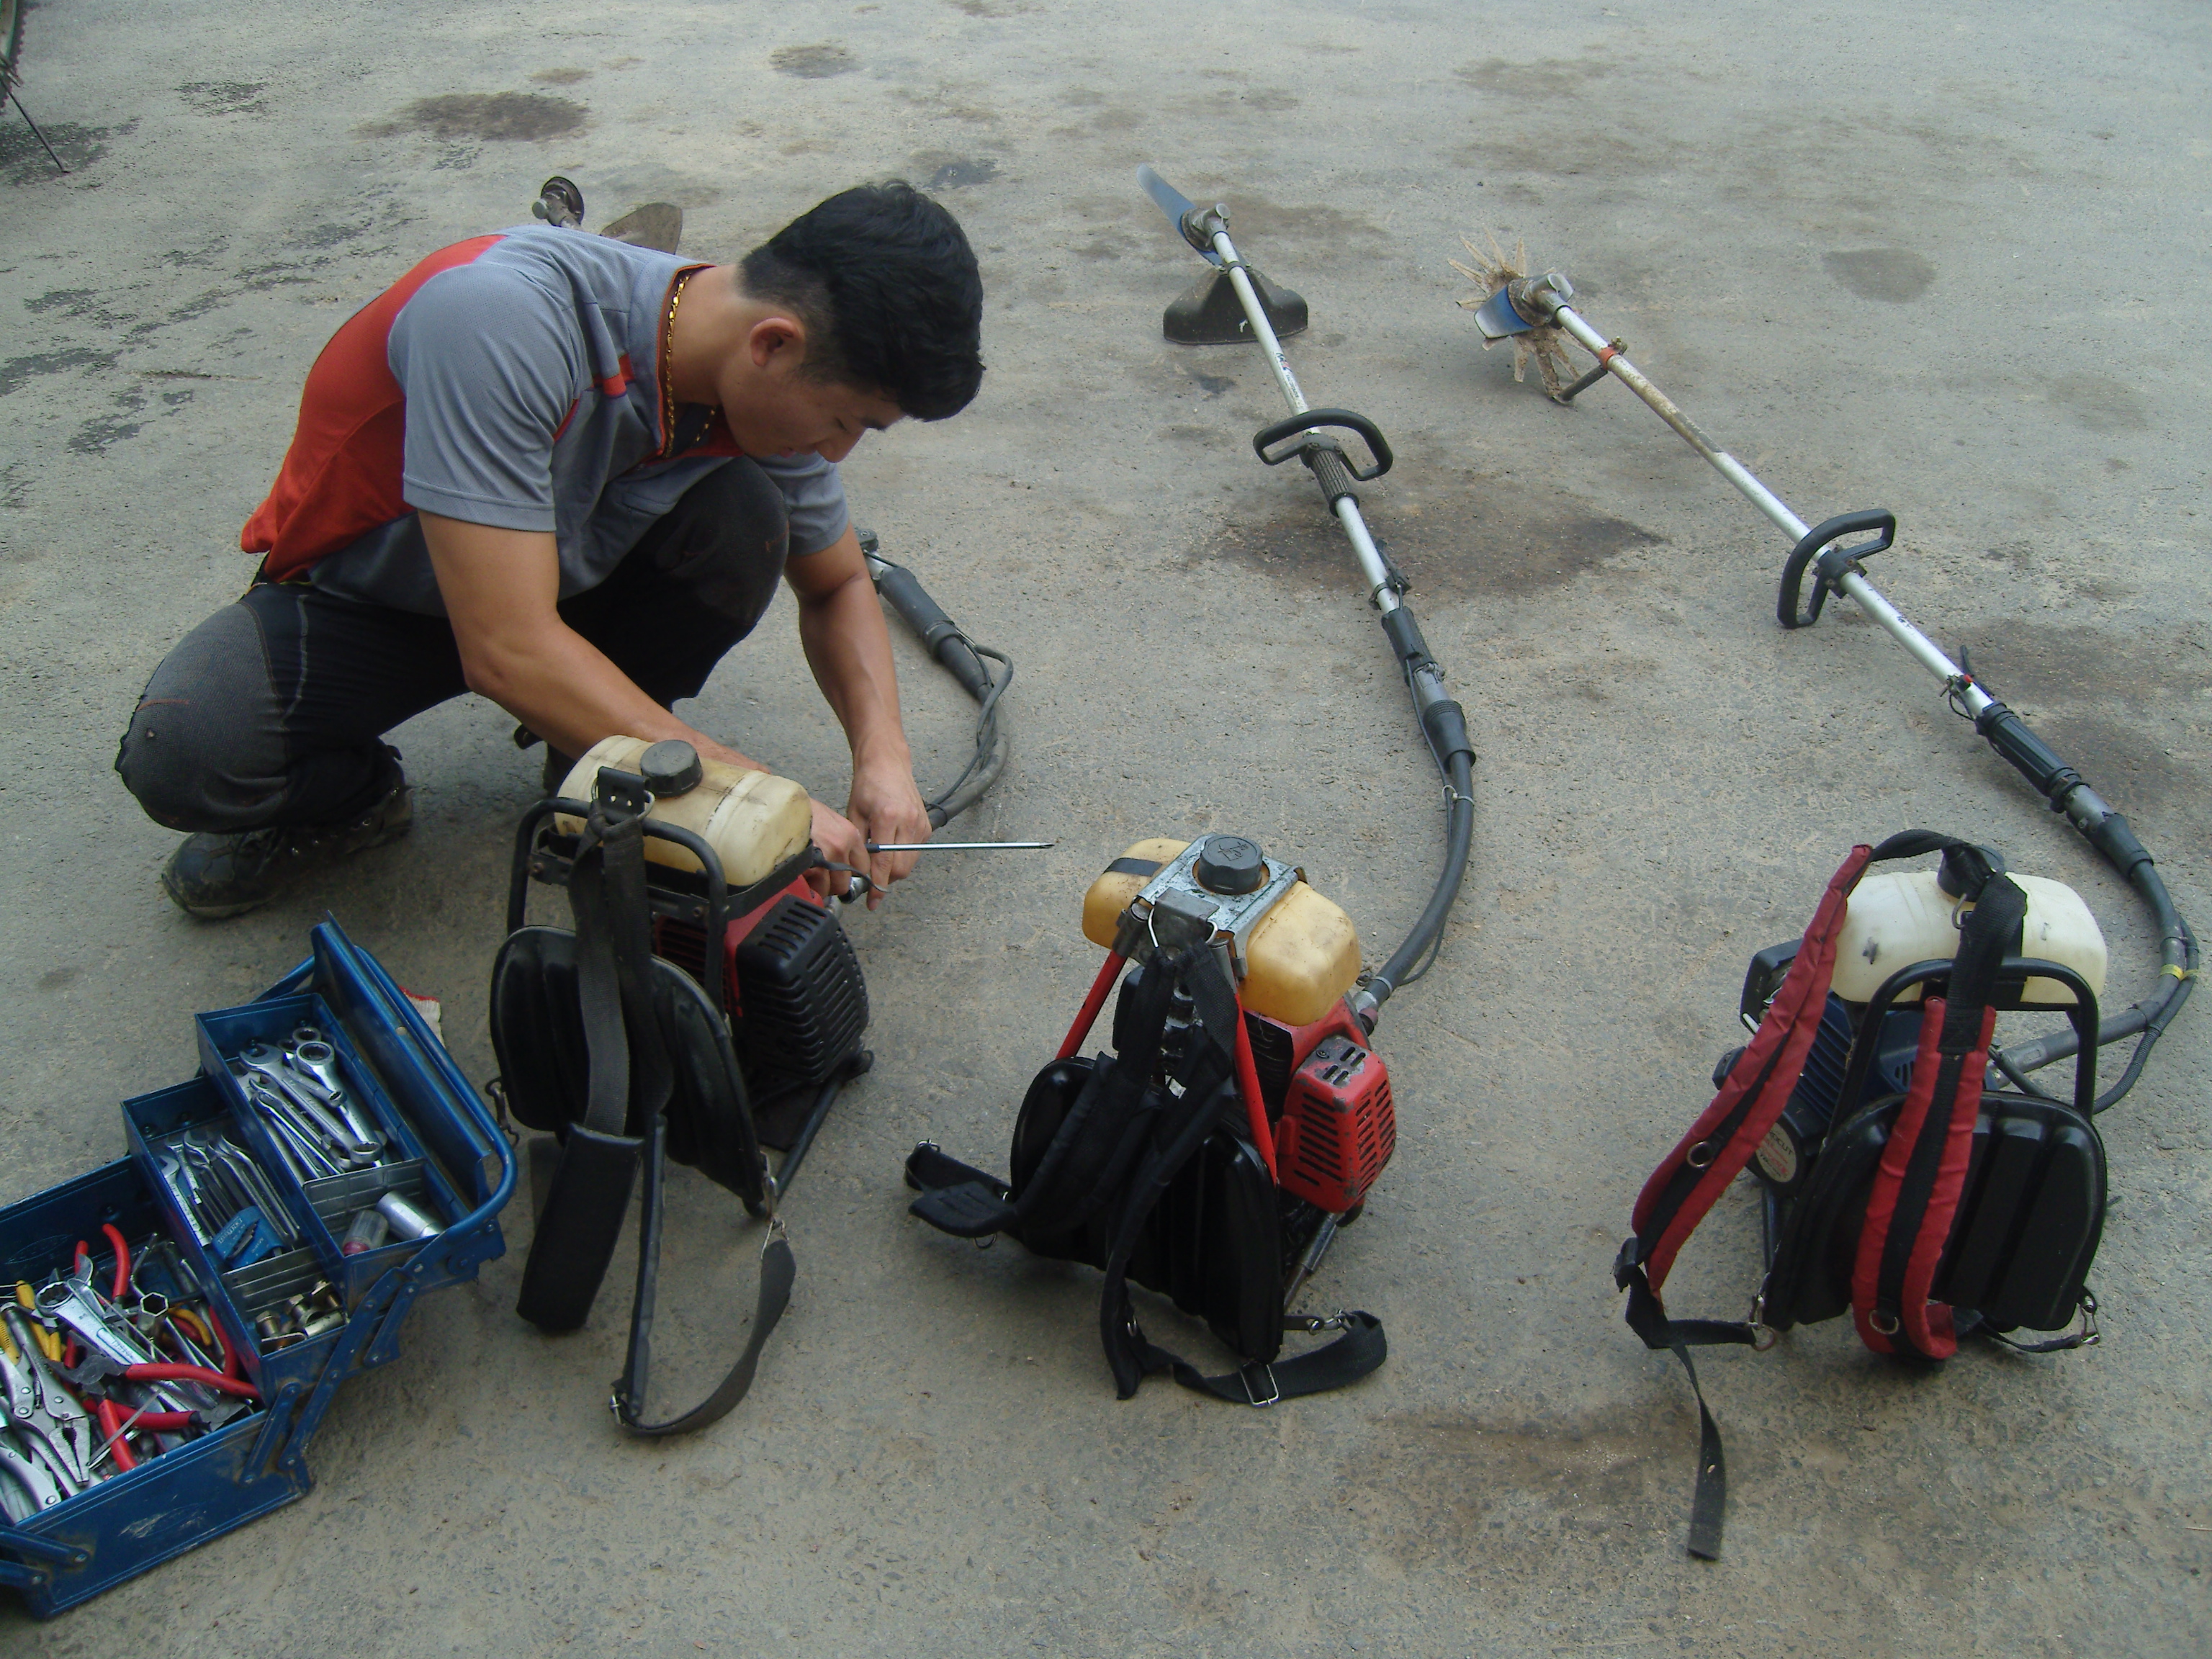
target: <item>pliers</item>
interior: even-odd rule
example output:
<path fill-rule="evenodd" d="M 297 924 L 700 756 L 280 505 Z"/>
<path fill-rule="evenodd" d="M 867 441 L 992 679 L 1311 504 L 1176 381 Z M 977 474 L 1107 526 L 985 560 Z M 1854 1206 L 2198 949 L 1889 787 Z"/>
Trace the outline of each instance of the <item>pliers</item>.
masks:
<path fill-rule="evenodd" d="M 97 1443 L 88 1414 L 26 1334 L 27 1324 L 15 1310 L 8 1310 L 7 1321 L 14 1329 L 21 1364 L 0 1357 L 6 1376 L 9 1420 L 28 1450 L 44 1462 L 71 1493 L 92 1484 Z"/>
<path fill-rule="evenodd" d="M 66 1495 L 52 1475 L 37 1459 L 25 1456 L 9 1438 L 0 1435 L 0 1472 L 11 1478 L 30 1500 L 27 1513 L 19 1504 L 6 1504 L 11 1520 L 30 1519 L 36 1512 L 60 1503 Z"/>

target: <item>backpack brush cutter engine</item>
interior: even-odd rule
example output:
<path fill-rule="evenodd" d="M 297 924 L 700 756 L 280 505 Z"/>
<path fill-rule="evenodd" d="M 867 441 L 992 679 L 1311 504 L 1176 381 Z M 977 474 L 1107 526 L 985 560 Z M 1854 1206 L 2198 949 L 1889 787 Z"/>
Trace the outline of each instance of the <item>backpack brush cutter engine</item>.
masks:
<path fill-rule="evenodd" d="M 623 1428 L 646 1436 L 704 1428 L 744 1397 L 763 1346 L 787 1304 L 797 1268 L 779 1208 L 844 1084 L 870 1070 L 867 993 L 849 939 L 810 877 L 825 867 L 848 878 L 845 901 L 867 891 L 867 878 L 827 860 L 811 842 L 807 792 L 792 781 L 702 759 L 690 744 L 611 737 L 580 758 L 557 795 L 532 806 L 519 829 L 511 872 L 507 939 L 493 971 L 490 1020 L 502 1108 L 538 1135 L 528 1148 L 538 1217 L 517 1310 L 549 1334 L 582 1325 L 612 1257 L 633 1186 L 643 1171 L 637 1279 L 626 1366 L 609 1403 Z M 768 1223 L 757 1305 L 744 1352 L 708 1400 L 671 1420 L 644 1421 L 667 1158 L 694 1166 Z M 980 706 L 975 750 L 960 775 L 927 808 L 935 826 L 978 800 L 1004 769 L 1008 748 L 998 708 L 1012 672 L 1007 659 L 967 639 L 908 571 L 880 557 L 873 535 L 861 537 L 878 590 Z M 532 879 L 568 888 L 574 929 L 525 925 Z M 783 1153 L 771 1170 L 763 1147 Z"/>
<path fill-rule="evenodd" d="M 1348 410 L 1309 407 L 1279 338 L 1306 326 L 1306 302 L 1259 276 L 1230 241 L 1225 208 L 1200 209 L 1145 167 L 1139 182 L 1215 271 L 1169 307 L 1163 329 L 1170 340 L 1260 344 L 1291 415 L 1255 434 L 1255 452 L 1270 466 L 1296 458 L 1310 471 L 1352 546 L 1445 788 L 1445 863 L 1428 904 L 1407 939 L 1380 969 L 1364 977 L 1351 919 L 1304 883 L 1302 872 L 1237 835 L 1141 841 L 1108 866 L 1085 895 L 1083 933 L 1109 953 L 1055 1057 L 1030 1084 L 1017 1121 L 1006 1181 L 956 1161 L 925 1141 L 907 1163 L 915 1215 L 945 1232 L 980 1240 L 1006 1232 L 1040 1255 L 1080 1261 L 1102 1268 L 1101 1338 L 1121 1398 L 1160 1370 L 1210 1396 L 1257 1406 L 1341 1386 L 1372 1371 L 1387 1355 L 1381 1322 L 1363 1311 L 1318 1316 L 1289 1311 L 1341 1226 L 1356 1218 L 1396 1143 L 1389 1071 L 1370 1042 L 1381 1005 L 1431 963 L 1465 869 L 1473 832 L 1472 750 L 1465 720 L 1404 600 L 1407 585 L 1368 532 L 1355 488 L 1389 470 L 1392 453 L 1374 422 Z M 1238 1370 L 1212 1377 L 1145 1338 L 1127 1287 L 1133 1279 L 1199 1318 L 1240 1360 Z M 1118 983 L 1110 1054 L 1081 1058 L 1079 1052 Z M 1279 1361 L 1284 1331 L 1343 1333 L 1327 1346 Z M 1356 468 L 1336 433 L 1356 434 L 1370 459 Z"/>
<path fill-rule="evenodd" d="M 2085 904 L 2058 883 L 2007 875 L 1995 854 L 1920 831 L 1854 850 L 1802 941 L 1753 957 L 1740 1011 L 1757 1036 L 1721 1061 L 1715 1099 L 1644 1187 L 1616 1267 L 1632 1326 L 1650 1346 L 1675 1352 L 1698 1388 L 1688 1347 L 1720 1342 L 1769 1346 L 1776 1331 L 1850 1311 L 1869 1347 L 1911 1359 L 1940 1361 L 1971 1331 L 2031 1352 L 2094 1344 L 2095 1303 L 2085 1282 L 2100 1236 L 2106 1199 L 2104 1151 L 2093 1119 L 2126 1095 L 2197 978 L 2199 952 L 2154 862 L 2125 820 L 1961 663 L 1955 663 L 1870 584 L 1863 561 L 1892 546 L 1897 520 L 1886 509 L 1845 514 L 1810 528 L 1735 457 L 1723 451 L 1572 307 L 1573 285 L 1559 271 L 1526 276 L 1497 259 L 1482 273 L 1498 285 L 1473 307 L 1486 343 L 1509 339 L 1537 356 L 1555 402 L 1567 404 L 1607 374 L 1618 378 L 1794 542 L 1781 579 L 1777 617 L 1786 630 L 1813 625 L 1831 592 L 1847 596 L 1939 681 L 1946 701 L 2087 841 L 2148 905 L 2160 939 L 2160 980 L 2154 993 L 2100 1020 L 2105 946 Z M 1767 1272 L 1746 1322 L 1669 1321 L 1657 1296 L 1676 1252 L 1736 1173 L 1748 1167 L 1764 1187 Z M 1700 1392 L 1701 1449 L 1688 1546 L 1709 1559 L 1720 1549 L 1725 1474 L 1717 1431 Z M 2066 1028 L 2008 1048 L 1992 1044 L 1997 1011 L 2063 1009 Z M 1859 879 L 1869 862 L 1942 849 L 1941 872 Z M 2100 1048 L 2137 1038 L 2120 1078 L 2100 1096 L 2095 1087 Z M 2070 1056 L 2076 1065 L 2070 1101 L 2039 1088 L 2032 1073 Z M 1595 354 L 1595 368 L 1564 385 L 1565 338 Z M 2039 1343 L 2012 1342 L 2011 1330 L 2058 1330 L 2080 1316 L 2077 1332 Z"/>

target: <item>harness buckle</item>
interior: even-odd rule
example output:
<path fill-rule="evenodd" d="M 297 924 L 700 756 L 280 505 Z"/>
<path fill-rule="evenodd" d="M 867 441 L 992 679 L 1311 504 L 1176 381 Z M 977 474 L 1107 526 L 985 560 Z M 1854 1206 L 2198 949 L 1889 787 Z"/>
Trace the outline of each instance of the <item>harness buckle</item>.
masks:
<path fill-rule="evenodd" d="M 1763 1316 L 1767 1298 L 1763 1290 L 1754 1299 L 1747 1317 L 1747 1322 L 1753 1328 L 1753 1334 L 1752 1345 L 1755 1352 L 1765 1352 L 1772 1348 L 1778 1340 L 1779 1333 L 1765 1323 Z"/>
<path fill-rule="evenodd" d="M 1249 1404 L 1255 1407 L 1264 1408 L 1278 1402 L 1282 1396 L 1271 1366 L 1264 1362 L 1240 1367 L 1239 1376 Z M 1255 1384 L 1255 1373 L 1267 1389 L 1266 1397 L 1262 1398 Z"/>

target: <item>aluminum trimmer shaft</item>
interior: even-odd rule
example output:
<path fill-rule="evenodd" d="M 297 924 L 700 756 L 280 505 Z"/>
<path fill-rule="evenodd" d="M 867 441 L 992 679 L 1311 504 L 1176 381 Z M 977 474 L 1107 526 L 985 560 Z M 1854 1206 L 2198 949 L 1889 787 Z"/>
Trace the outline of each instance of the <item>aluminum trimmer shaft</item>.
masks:
<path fill-rule="evenodd" d="M 2120 1083 L 2100 1099 L 2100 1110 L 2131 1087 L 2150 1047 L 2185 1000 L 2199 962 L 2195 939 L 2174 906 L 2152 859 L 2125 820 L 2010 709 L 1910 622 L 1868 579 L 1860 560 L 1890 547 L 1896 531 L 1895 515 L 1881 511 L 1847 514 L 1810 527 L 1738 459 L 1717 446 L 1609 339 L 1572 307 L 1573 287 L 1557 271 L 1510 280 L 1476 310 L 1477 325 L 1492 342 L 1553 323 L 1595 356 L 1598 368 L 1558 395 L 1568 402 L 1606 372 L 1620 380 L 1793 541 L 1778 603 L 1778 620 L 1789 629 L 1816 622 L 1829 591 L 1850 597 L 1941 684 L 1949 705 L 2043 795 L 2149 903 L 2160 930 L 2163 982 L 2154 995 L 2100 1022 L 2100 1046 L 2145 1032 Z M 2025 1073 L 2076 1053 L 2078 1042 L 2069 1030 L 1991 1055 L 1992 1062 L 2019 1083 Z M 1801 604 L 1801 586 L 1809 569 L 1815 580 L 1809 604 Z"/>
<path fill-rule="evenodd" d="M 1479 311 L 1477 319 L 1486 334 L 1498 338 L 1547 321 L 1554 323 L 1596 356 L 1600 368 L 1621 380 L 1747 499 L 1797 544 L 1813 529 L 1734 456 L 1719 447 L 1609 339 L 1567 303 L 1574 290 L 1564 274 L 1554 272 L 1510 283 Z M 1901 615 L 1855 568 L 1843 569 L 1828 585 L 1856 600 L 1918 661 L 1949 689 L 1955 684 L 1969 716 L 1978 715 L 1993 702 L 1958 665 Z M 1504 318 L 1497 312 L 1501 301 L 1509 302 Z"/>
<path fill-rule="evenodd" d="M 1251 441 L 1260 460 L 1271 466 L 1295 458 L 1310 471 L 1351 545 L 1370 599 L 1404 674 L 1424 734 L 1443 780 L 1448 809 L 1446 861 L 1428 905 L 1403 944 L 1352 998 L 1353 1008 L 1370 1031 L 1380 1006 L 1396 988 L 1426 970 L 1421 959 L 1437 945 L 1457 893 L 1471 847 L 1473 829 L 1472 768 L 1474 757 L 1462 708 L 1445 690 L 1441 672 L 1403 598 L 1407 584 L 1377 545 L 1359 509 L 1357 486 L 1387 473 L 1395 458 L 1376 423 L 1347 409 L 1313 407 L 1303 393 L 1248 266 L 1229 236 L 1226 207 L 1200 208 L 1146 166 L 1139 169 L 1139 183 L 1193 247 L 1216 267 L 1231 288 L 1286 404 L 1291 417 L 1263 428 Z M 1334 431 L 1356 434 L 1372 457 L 1367 467 L 1355 466 Z"/>

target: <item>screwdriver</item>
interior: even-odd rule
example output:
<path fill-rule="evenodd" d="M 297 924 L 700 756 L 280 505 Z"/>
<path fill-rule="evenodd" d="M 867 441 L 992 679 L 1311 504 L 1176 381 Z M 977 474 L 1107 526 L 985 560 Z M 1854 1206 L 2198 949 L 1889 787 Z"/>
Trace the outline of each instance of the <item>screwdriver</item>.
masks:
<path fill-rule="evenodd" d="M 870 854 L 951 850 L 1030 850 L 1051 848 L 1056 845 L 1055 841 L 1012 841 L 1008 842 L 994 842 L 896 843 L 866 842 L 866 851 Z"/>

